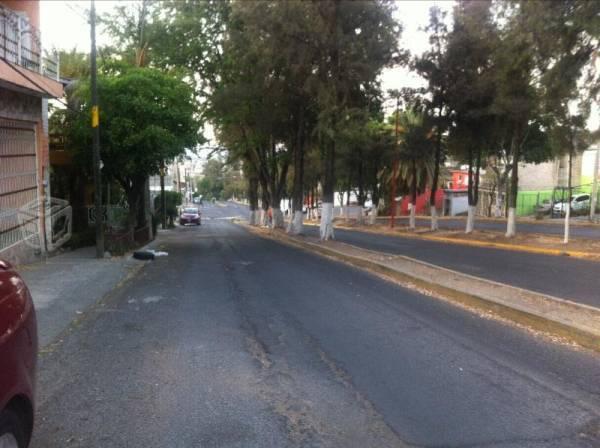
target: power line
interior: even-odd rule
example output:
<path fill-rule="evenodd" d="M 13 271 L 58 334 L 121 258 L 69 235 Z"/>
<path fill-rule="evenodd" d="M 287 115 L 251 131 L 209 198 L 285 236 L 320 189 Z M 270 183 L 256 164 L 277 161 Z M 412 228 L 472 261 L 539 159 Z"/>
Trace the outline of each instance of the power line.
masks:
<path fill-rule="evenodd" d="M 76 14 L 81 18 L 88 24 L 89 24 L 89 15 L 86 15 L 85 12 L 80 11 L 76 9 L 73 5 L 67 2 L 63 3 L 66 5 L 68 9 L 69 9 Z"/>

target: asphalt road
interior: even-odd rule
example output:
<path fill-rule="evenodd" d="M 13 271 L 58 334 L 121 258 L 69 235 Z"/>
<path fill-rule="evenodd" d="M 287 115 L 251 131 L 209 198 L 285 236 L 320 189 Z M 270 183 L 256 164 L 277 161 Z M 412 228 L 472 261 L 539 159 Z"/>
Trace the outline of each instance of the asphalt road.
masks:
<path fill-rule="evenodd" d="M 161 233 L 159 246 L 170 254 L 147 264 L 139 275 L 89 310 L 39 361 L 37 424 L 33 448 L 210 447 L 335 447 L 351 448 L 416 446 L 433 447 L 600 447 L 600 359 L 597 354 L 564 346 L 386 282 L 355 269 L 248 234 L 244 229 L 219 218 L 227 215 L 227 207 L 205 207 L 203 225 Z"/>
<path fill-rule="evenodd" d="M 564 235 L 564 221 L 560 219 L 553 219 L 552 222 L 539 223 L 527 222 L 519 222 L 517 225 L 517 231 L 525 233 L 533 233 L 553 235 Z M 600 238 L 600 225 L 574 225 L 570 225 L 570 237 L 589 238 Z M 501 221 L 485 220 L 476 220 L 475 228 L 481 230 L 486 230 L 506 232 L 506 223 Z M 465 218 L 445 218 L 438 221 L 440 229 L 449 230 L 459 230 L 465 228 Z M 430 222 L 429 218 L 416 218 L 416 225 L 420 227 L 430 227 Z M 408 226 L 408 217 L 403 216 L 395 218 L 397 222 Z M 385 221 L 385 217 L 380 217 L 380 221 Z"/>
<path fill-rule="evenodd" d="M 381 235 L 343 229 L 335 229 L 336 240 L 360 247 L 377 251 L 404 255 L 461 272 L 487 279 L 516 286 L 585 304 L 600 307 L 600 263 L 580 259 L 510 251 L 499 249 L 464 246 L 397 236 Z M 247 210 L 245 206 L 232 203 L 221 204 L 215 208 L 229 216 L 237 216 L 246 217 Z M 305 226 L 305 234 L 318 237 L 318 228 L 314 226 Z M 497 224 L 489 221 L 480 224 Z M 581 231 L 586 227 L 578 227 Z"/>
<path fill-rule="evenodd" d="M 581 259 L 511 251 L 507 250 L 461 245 L 396 236 L 380 235 L 343 229 L 335 229 L 336 240 L 367 249 L 394 254 L 399 254 L 479 277 L 512 285 L 585 304 L 600 307 L 600 263 Z M 318 236 L 318 228 L 314 226 L 306 226 L 306 235 Z"/>

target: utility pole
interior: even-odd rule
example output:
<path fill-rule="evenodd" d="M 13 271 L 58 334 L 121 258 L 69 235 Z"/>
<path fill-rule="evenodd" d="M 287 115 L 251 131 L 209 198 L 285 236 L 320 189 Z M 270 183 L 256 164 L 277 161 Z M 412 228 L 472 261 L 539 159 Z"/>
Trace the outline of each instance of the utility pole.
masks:
<path fill-rule="evenodd" d="M 96 23 L 95 2 L 91 0 L 90 22 L 91 28 L 91 81 L 92 111 L 91 123 L 93 134 L 92 144 L 93 156 L 93 172 L 95 195 L 94 210 L 95 208 L 95 216 L 96 258 L 104 258 L 104 240 L 103 223 L 102 200 L 101 166 L 100 151 L 100 139 L 99 116 L 97 85 L 96 43 L 96 32 L 95 27 Z"/>
<path fill-rule="evenodd" d="M 396 180 L 398 168 L 399 161 L 398 160 L 398 145 L 399 123 L 399 95 L 396 98 L 395 126 L 395 153 L 391 183 L 390 202 L 390 228 L 394 228 L 395 223 L 396 209 Z"/>
<path fill-rule="evenodd" d="M 590 221 L 594 221 L 597 202 L 598 188 L 598 171 L 600 167 L 600 148 L 598 148 L 595 153 L 594 169 L 593 174 L 593 178 L 592 195 L 590 203 Z"/>
<path fill-rule="evenodd" d="M 161 202 L 162 214 L 161 212 L 162 220 L 162 229 L 167 229 L 167 213 L 166 206 L 165 183 L 165 179 L 164 181 L 165 173 L 165 166 L 164 161 L 161 161 L 160 174 L 160 184 L 161 198 Z"/>

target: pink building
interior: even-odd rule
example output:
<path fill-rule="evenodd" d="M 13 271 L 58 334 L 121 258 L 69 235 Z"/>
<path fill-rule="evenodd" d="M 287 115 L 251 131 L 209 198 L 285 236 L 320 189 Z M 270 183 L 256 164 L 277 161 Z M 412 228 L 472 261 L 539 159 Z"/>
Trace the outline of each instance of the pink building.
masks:
<path fill-rule="evenodd" d="M 30 260 L 46 250 L 48 229 L 52 225 L 46 218 L 49 207 L 48 98 L 63 97 L 63 89 L 59 77 L 57 60 L 45 57 L 42 51 L 41 38 L 39 31 L 40 11 L 38 1 L 24 0 L 0 0 L 0 258 L 16 263 Z"/>

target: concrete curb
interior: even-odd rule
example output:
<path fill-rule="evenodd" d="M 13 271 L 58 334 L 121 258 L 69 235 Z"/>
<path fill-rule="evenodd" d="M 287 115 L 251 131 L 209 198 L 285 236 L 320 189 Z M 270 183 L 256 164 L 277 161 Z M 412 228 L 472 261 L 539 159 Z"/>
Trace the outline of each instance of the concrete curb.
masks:
<path fill-rule="evenodd" d="M 600 261 L 600 255 L 595 253 L 587 252 L 556 249 L 542 248 L 525 245 L 510 244 L 473 240 L 458 239 L 433 235 L 423 234 L 411 234 L 407 233 L 399 234 L 389 233 L 385 232 L 383 233 L 367 228 L 355 227 L 349 226 L 339 223 L 335 223 L 335 228 L 375 234 L 387 236 L 396 236 L 402 238 L 407 238 L 433 241 L 450 244 L 471 246 L 476 247 L 491 248 L 519 252 L 536 253 L 534 254 L 557 256 L 566 256 L 593 261 Z M 305 223 L 305 225 L 314 226 L 319 225 L 314 223 Z"/>
<path fill-rule="evenodd" d="M 483 279 L 430 264 L 404 256 L 380 253 L 333 241 L 315 243 L 302 238 L 289 236 L 282 232 L 277 232 L 245 226 L 255 234 L 364 269 L 387 278 L 409 284 L 426 291 L 439 298 L 447 299 L 509 320 L 537 331 L 560 337 L 596 351 L 600 351 L 600 309 L 544 294 Z"/>

